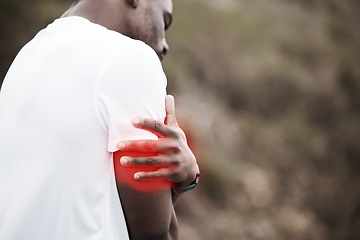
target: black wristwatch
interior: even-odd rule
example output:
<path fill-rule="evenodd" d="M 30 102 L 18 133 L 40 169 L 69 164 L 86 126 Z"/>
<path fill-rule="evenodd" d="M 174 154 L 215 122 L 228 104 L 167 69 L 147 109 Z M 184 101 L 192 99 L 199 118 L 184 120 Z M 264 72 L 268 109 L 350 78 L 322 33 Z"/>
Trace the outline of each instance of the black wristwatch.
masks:
<path fill-rule="evenodd" d="M 172 194 L 173 196 L 177 194 L 186 192 L 195 188 L 197 185 L 199 181 L 200 175 L 200 173 L 198 165 L 196 163 L 197 169 L 197 171 L 195 180 L 189 185 L 184 187 L 180 186 L 176 186 L 176 184 L 173 184 L 172 189 Z"/>

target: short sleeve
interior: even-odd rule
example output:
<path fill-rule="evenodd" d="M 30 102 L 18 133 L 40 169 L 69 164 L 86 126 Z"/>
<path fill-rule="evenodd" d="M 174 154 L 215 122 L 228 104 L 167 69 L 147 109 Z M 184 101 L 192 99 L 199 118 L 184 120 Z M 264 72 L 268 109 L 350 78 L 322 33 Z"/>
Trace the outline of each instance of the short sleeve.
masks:
<path fill-rule="evenodd" d="M 101 119 L 108 132 L 108 152 L 114 152 L 118 150 L 117 145 L 120 140 L 154 139 L 158 137 L 151 132 L 140 129 L 134 127 L 131 122 L 133 118 L 142 117 L 164 121 L 166 113 L 165 108 L 166 87 L 167 81 L 160 62 L 156 54 L 150 47 L 139 41 L 132 41 L 134 42 L 118 50 L 111 58 L 106 65 L 100 77 L 98 84 L 97 105 Z"/>

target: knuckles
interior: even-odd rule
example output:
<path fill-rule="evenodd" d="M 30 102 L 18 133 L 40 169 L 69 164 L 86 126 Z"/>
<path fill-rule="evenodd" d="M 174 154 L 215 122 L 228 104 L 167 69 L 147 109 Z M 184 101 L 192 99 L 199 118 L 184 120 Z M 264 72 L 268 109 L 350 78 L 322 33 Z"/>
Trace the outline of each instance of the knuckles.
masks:
<path fill-rule="evenodd" d="M 171 136 L 172 138 L 176 139 L 180 139 L 181 137 L 181 135 L 178 131 L 174 130 L 173 129 Z"/>
<path fill-rule="evenodd" d="M 157 120 L 145 119 L 141 121 L 140 121 L 139 125 L 140 125 L 146 128 L 152 129 L 156 131 L 158 131 L 163 127 L 161 126 L 164 124 Z"/>
<path fill-rule="evenodd" d="M 174 157 L 174 159 L 172 161 L 172 165 L 177 167 L 180 166 L 182 161 L 181 161 L 179 157 Z"/>
<path fill-rule="evenodd" d="M 181 147 L 179 143 L 178 142 L 174 142 L 171 147 L 171 148 L 175 153 L 179 153 L 181 151 Z"/>
<path fill-rule="evenodd" d="M 156 120 L 154 123 L 154 130 L 159 131 L 161 129 L 162 123 Z"/>
<path fill-rule="evenodd" d="M 157 162 L 155 158 L 149 158 L 146 160 L 146 164 L 150 166 L 153 166 L 157 164 Z"/>

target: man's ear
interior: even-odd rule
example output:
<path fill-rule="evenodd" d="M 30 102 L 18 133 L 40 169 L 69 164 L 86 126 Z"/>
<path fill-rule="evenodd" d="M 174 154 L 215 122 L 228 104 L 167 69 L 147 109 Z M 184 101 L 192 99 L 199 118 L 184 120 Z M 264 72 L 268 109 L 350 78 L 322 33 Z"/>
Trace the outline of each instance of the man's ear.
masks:
<path fill-rule="evenodd" d="M 138 4 L 138 1 L 140 0 L 126 0 L 127 3 L 134 8 L 137 8 Z"/>

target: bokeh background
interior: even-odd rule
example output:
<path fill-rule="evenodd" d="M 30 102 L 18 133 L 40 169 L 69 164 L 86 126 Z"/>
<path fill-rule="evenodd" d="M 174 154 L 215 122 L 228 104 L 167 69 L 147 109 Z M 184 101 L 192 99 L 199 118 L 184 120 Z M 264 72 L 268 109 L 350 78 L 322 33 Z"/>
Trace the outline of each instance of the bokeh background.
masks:
<path fill-rule="evenodd" d="M 182 239 L 191 240 L 289 240 L 360 240 L 360 0 L 174 0 L 174 22 L 166 36 L 171 50 L 164 62 L 164 69 L 169 79 L 168 92 L 175 96 L 178 120 L 187 133 L 191 145 L 197 156 L 202 172 L 201 181 L 197 189 L 184 195 L 177 207 Z M 10 64 L 22 46 L 41 29 L 58 17 L 69 7 L 70 0 L 0 0 L 0 77 L 2 81 Z"/>

